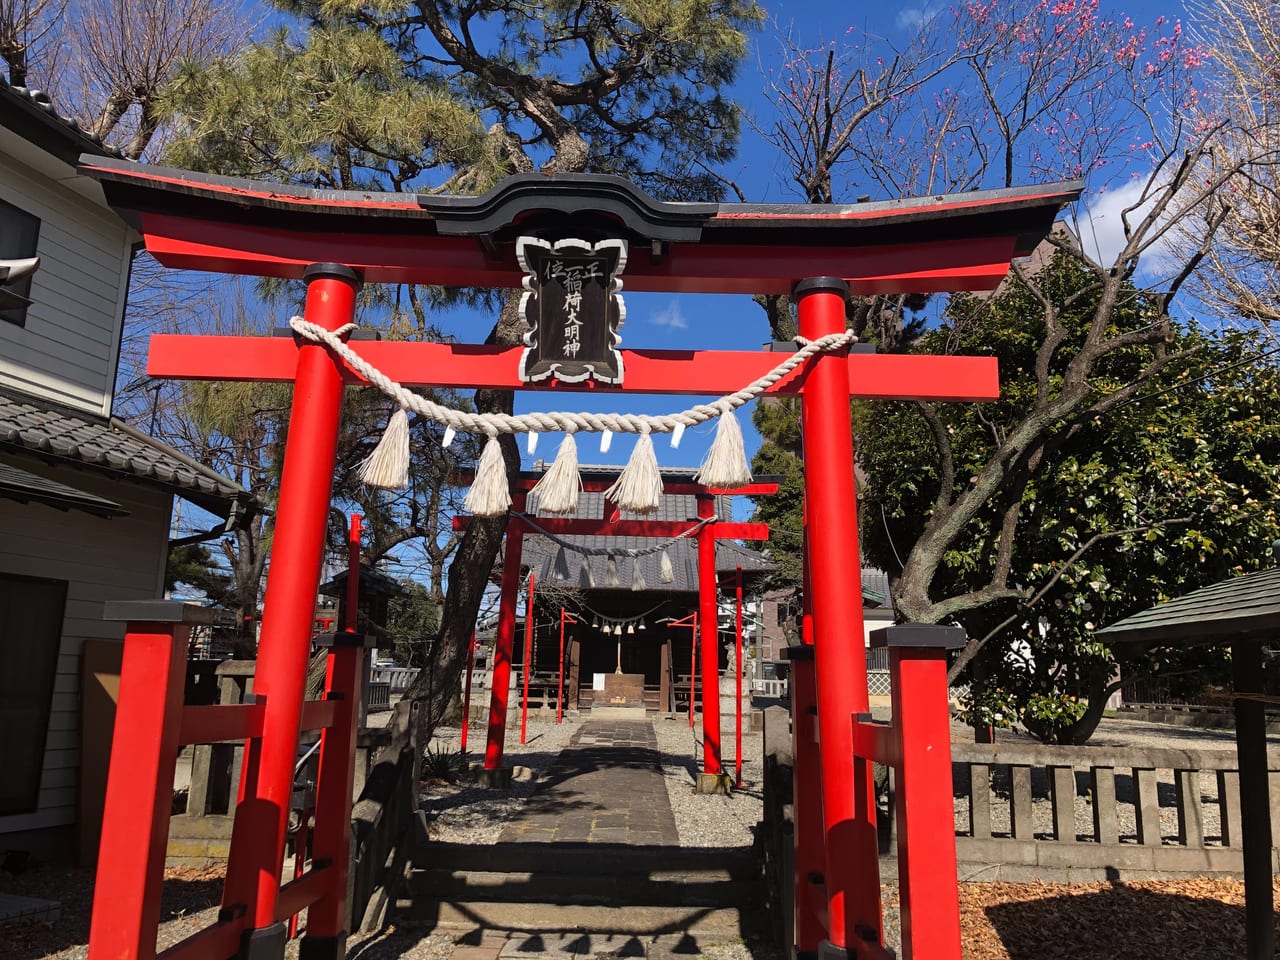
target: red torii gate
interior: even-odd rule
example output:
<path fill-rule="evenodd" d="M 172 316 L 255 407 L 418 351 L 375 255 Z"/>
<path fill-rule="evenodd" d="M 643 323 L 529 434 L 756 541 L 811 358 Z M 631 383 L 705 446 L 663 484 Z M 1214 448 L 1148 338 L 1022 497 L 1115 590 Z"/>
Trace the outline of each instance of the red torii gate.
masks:
<path fill-rule="evenodd" d="M 690 522 L 621 518 L 619 506 L 605 499 L 601 518 L 540 517 L 532 522 L 523 518 L 527 497 L 542 475 L 524 473 L 512 478 L 513 504 L 507 527 L 497 634 L 493 659 L 485 770 L 495 771 L 501 768 L 509 703 L 509 682 L 514 643 L 515 617 L 524 534 L 549 533 L 558 536 L 600 536 L 673 538 L 689 531 Z M 699 640 L 702 656 L 703 775 L 712 782 L 700 779 L 698 789 L 708 791 L 722 787 L 723 770 L 718 687 L 718 642 L 715 547 L 717 539 L 766 540 L 770 532 L 766 524 L 717 520 L 714 499 L 718 495 L 774 495 L 779 488 L 776 482 L 758 482 L 729 489 L 710 488 L 694 482 L 668 479 L 664 483 L 665 494 L 694 496 L 697 507 L 696 521 L 706 521 L 694 535 L 698 551 L 699 605 L 701 632 Z M 615 478 L 596 475 L 582 477 L 583 491 L 605 492 Z M 454 517 L 453 529 L 462 530 L 469 526 L 470 517 Z"/>
<path fill-rule="evenodd" d="M 629 238 L 627 290 L 792 294 L 797 304 L 800 333 L 811 340 L 844 331 L 847 294 L 991 289 L 1047 233 L 1060 206 L 1079 197 L 1080 183 L 856 205 L 656 203 L 627 182 L 614 177 L 520 175 L 477 198 L 319 191 L 190 173 L 85 156 L 81 169 L 101 182 L 110 204 L 143 235 L 149 251 L 166 266 L 306 280 L 305 319 L 333 331 L 350 324 L 362 281 L 518 288 L 523 278 L 512 251 L 522 228 L 571 236 L 587 231 Z M 256 338 L 169 337 L 154 343 L 149 373 L 158 377 L 293 381 L 294 394 L 264 606 L 254 706 L 196 724 L 174 696 L 173 625 L 149 615 L 129 628 L 102 848 L 127 852 L 147 837 L 147 848 L 117 862 L 103 856 L 90 943 L 91 960 L 153 956 L 167 807 L 164 753 L 194 735 L 248 740 L 219 923 L 166 951 L 165 957 L 281 957 L 286 934 L 284 918 L 310 905 L 304 960 L 344 956 L 345 871 L 351 780 L 350 708 L 339 700 L 303 709 L 303 682 L 328 509 L 342 388 L 362 380 L 322 345 Z M 821 916 L 798 931 L 796 948 L 828 957 L 883 957 L 871 756 L 902 764 L 902 789 L 928 797 L 951 796 L 946 724 L 909 725 L 907 714 L 939 707 L 901 703 L 892 738 L 866 723 L 867 697 L 849 398 L 984 400 L 999 394 L 995 358 L 873 356 L 841 351 L 812 358 L 768 392 L 803 395 L 810 626 L 816 730 L 797 723 L 796 740 L 820 739 L 821 750 L 796 750 L 796 784 L 821 783 Z M 904 876 L 904 951 L 943 960 L 960 957 L 952 827 L 949 814 L 923 831 L 933 846 Z M 359 343 L 357 351 L 403 385 L 519 389 L 518 350 L 462 345 Z M 627 392 L 726 394 L 774 366 L 772 357 L 754 353 L 626 350 Z M 322 748 L 316 855 L 308 872 L 282 890 L 279 885 L 296 745 L 303 725 L 335 731 L 332 748 Z M 130 674 L 144 674 L 145 649 L 165 650 L 160 709 Z M 952 892 L 913 924 L 908 912 L 917 879 L 928 876 L 921 890 Z"/>

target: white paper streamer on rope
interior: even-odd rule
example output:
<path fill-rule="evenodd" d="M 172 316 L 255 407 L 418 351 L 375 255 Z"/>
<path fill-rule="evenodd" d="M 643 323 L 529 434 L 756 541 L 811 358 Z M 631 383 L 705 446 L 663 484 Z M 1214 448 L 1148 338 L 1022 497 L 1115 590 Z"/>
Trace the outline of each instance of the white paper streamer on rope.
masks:
<path fill-rule="evenodd" d="M 612 587 L 620 586 L 620 579 L 616 557 L 612 554 L 607 556 L 606 569 L 606 585 Z"/>
<path fill-rule="evenodd" d="M 671 558 L 666 548 L 661 549 L 659 568 L 659 582 L 665 584 L 671 584 L 674 580 L 674 573 Z"/>
<path fill-rule="evenodd" d="M 749 484 L 752 478 L 746 456 L 742 431 L 735 414 L 727 405 L 718 422 L 715 438 L 694 478 L 696 482 L 714 488 L 730 488 Z"/>
<path fill-rule="evenodd" d="M 491 436 L 483 448 L 471 487 L 464 501 L 464 508 L 478 516 L 498 516 L 507 511 L 512 503 L 505 463 L 497 437 Z"/>
<path fill-rule="evenodd" d="M 567 581 L 570 575 L 565 548 L 559 546 L 554 558 L 553 568 L 555 580 Z"/>
<path fill-rule="evenodd" d="M 579 575 L 579 588 L 593 588 L 596 586 L 590 563 L 590 557 L 584 555 L 581 561 Z"/>

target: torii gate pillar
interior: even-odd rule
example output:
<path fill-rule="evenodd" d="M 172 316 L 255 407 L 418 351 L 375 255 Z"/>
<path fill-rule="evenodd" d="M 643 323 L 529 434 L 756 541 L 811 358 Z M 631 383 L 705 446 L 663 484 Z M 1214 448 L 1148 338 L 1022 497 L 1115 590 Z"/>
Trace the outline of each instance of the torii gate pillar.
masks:
<path fill-rule="evenodd" d="M 804 596 L 811 602 L 814 631 L 824 830 L 828 855 L 824 874 L 828 900 L 828 935 L 832 944 L 843 949 L 866 928 L 881 942 L 881 919 L 874 784 L 869 761 L 854 759 L 850 715 L 869 712 L 862 610 L 855 481 L 847 367 L 841 353 L 815 357 L 801 404 L 805 486 L 807 568 L 811 583 Z M 810 339 L 845 331 L 845 304 L 850 288 L 842 279 L 824 277 L 805 280 L 795 287 L 800 335 Z"/>
<path fill-rule="evenodd" d="M 322 346 L 308 345 L 299 348 L 294 393 L 279 493 L 273 549 L 264 596 L 262 629 L 255 675 L 255 695 L 264 705 L 261 741 L 250 741 L 249 749 L 261 752 L 259 758 L 245 758 L 231 843 L 223 902 L 227 908 L 246 903 L 251 917 L 245 937 L 286 941 L 285 925 L 275 915 L 288 814 L 292 804 L 293 778 L 319 580 L 329 511 L 344 379 L 333 356 Z M 308 267 L 305 318 L 334 331 L 352 321 L 359 276 L 348 267 L 327 263 Z M 321 935 L 345 942 L 345 888 L 338 896 L 342 916 Z M 336 851 L 335 865 L 346 868 L 347 850 Z"/>

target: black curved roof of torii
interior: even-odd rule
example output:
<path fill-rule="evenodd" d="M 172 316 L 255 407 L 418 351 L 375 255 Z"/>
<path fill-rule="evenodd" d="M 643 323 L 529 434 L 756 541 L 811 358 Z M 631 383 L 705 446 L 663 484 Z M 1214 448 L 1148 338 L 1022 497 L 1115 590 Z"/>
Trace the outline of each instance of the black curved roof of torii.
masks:
<path fill-rule="evenodd" d="M 137 230 L 202 246 L 210 224 L 238 232 L 231 242 L 254 231 L 277 234 L 289 231 L 320 237 L 432 243 L 458 250 L 482 251 L 495 270 L 514 270 L 513 242 L 518 234 L 571 236 L 589 241 L 617 235 L 629 240 L 634 253 L 626 274 L 651 279 L 651 286 L 627 284 L 630 289 L 696 289 L 701 282 L 678 277 L 676 286 L 662 288 L 672 258 L 687 257 L 695 246 L 731 261 L 735 251 L 778 251 L 804 263 L 804 251 L 910 248 L 952 242 L 961 246 L 998 237 L 1008 241 L 995 260 L 1026 255 L 1045 237 L 1062 205 L 1078 198 L 1083 186 L 1078 181 L 896 200 L 847 204 L 776 204 L 656 201 L 625 178 L 593 174 L 523 174 L 509 177 L 481 196 L 322 190 L 206 174 L 84 155 L 80 170 L 101 182 L 110 205 Z M 986 289 L 993 285 L 985 275 L 955 289 Z M 946 256 L 928 267 L 936 278 L 947 274 Z M 295 265 L 274 268 L 274 275 L 301 275 Z M 176 224 L 181 220 L 201 227 L 186 235 Z M 699 268 L 699 278 L 722 268 L 717 264 Z M 386 278 L 369 269 L 367 279 L 393 279 L 389 267 Z M 238 272 L 252 272 L 253 265 L 240 260 Z M 224 269 L 213 257 L 205 269 Z"/>
<path fill-rule="evenodd" d="M 221 219 L 233 212 L 241 223 L 265 222 L 275 226 L 332 226 L 333 220 L 358 233 L 371 228 L 360 222 L 376 218 L 379 229 L 408 228 L 441 236 L 489 237 L 500 243 L 505 232 L 554 219 L 580 227 L 583 215 L 596 214 L 618 225 L 635 240 L 697 243 L 703 240 L 743 245 L 783 242 L 789 231 L 804 231 L 806 244 L 825 236 L 841 245 L 919 240 L 918 227 L 926 221 L 941 231 L 928 239 L 947 239 L 949 234 L 971 232 L 973 222 L 983 222 L 982 235 L 1013 235 L 1021 238 L 1014 255 L 1030 254 L 1063 204 L 1076 200 L 1084 185 L 1079 181 L 852 204 L 673 202 L 654 200 L 624 177 L 596 174 L 521 174 L 510 176 L 481 196 L 326 190 L 200 173 L 85 154 L 81 159 L 81 171 L 101 181 L 112 205 L 137 227 L 137 213 L 153 211 Z"/>

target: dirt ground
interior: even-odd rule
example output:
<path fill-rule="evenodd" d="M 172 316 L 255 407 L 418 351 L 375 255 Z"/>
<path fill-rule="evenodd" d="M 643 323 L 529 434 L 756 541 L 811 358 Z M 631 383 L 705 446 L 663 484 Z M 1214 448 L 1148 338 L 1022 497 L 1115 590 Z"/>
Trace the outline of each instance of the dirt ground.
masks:
<path fill-rule="evenodd" d="M 964 960 L 1223 960 L 1239 960 L 1245 952 L 1243 883 L 1227 879 L 1193 879 L 1179 881 L 1073 884 L 972 883 L 960 885 Z M 58 923 L 16 925 L 0 928 L 0 960 L 71 960 L 85 957 L 93 879 L 90 870 L 34 866 L 17 877 L 0 873 L 0 892 L 61 900 L 62 916 Z M 162 943 L 173 943 L 213 920 L 221 886 L 221 869 L 200 870 L 168 870 L 162 906 Z M 423 933 L 388 931 L 380 955 L 409 957 Z M 885 888 L 886 916 L 897 916 L 897 890 L 891 885 Z M 394 949 L 398 936 L 404 936 L 406 950 Z M 1280 899 L 1280 879 L 1273 890 Z"/>

